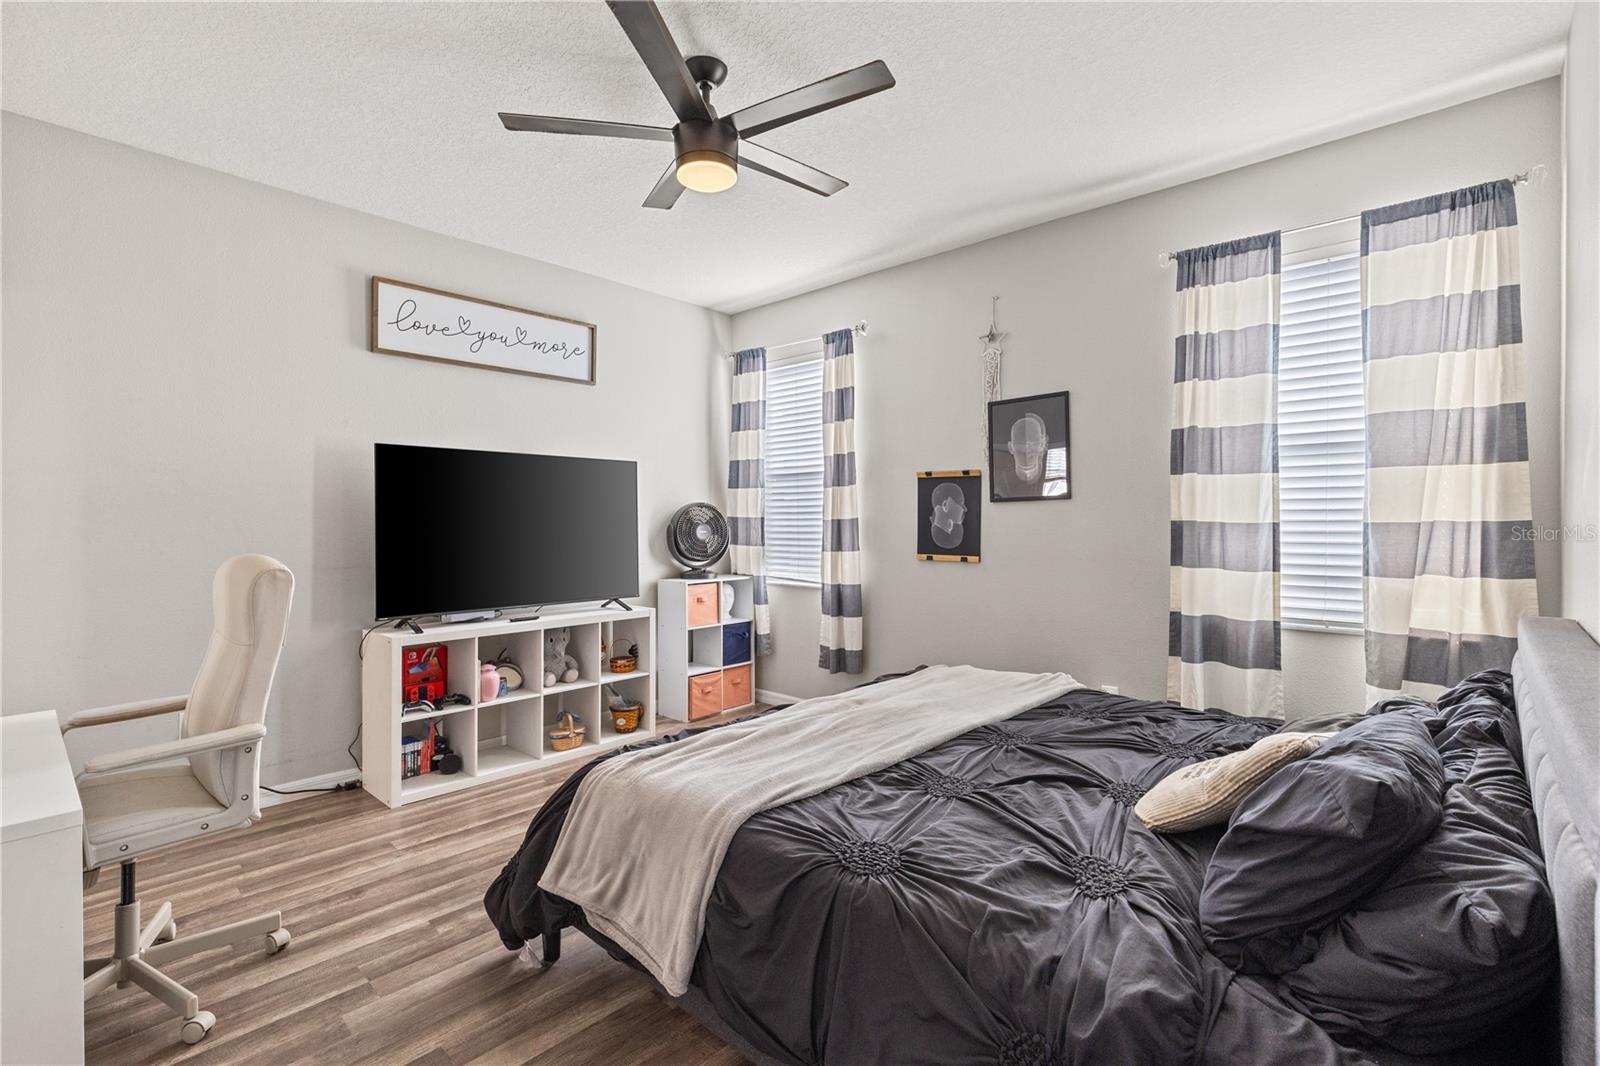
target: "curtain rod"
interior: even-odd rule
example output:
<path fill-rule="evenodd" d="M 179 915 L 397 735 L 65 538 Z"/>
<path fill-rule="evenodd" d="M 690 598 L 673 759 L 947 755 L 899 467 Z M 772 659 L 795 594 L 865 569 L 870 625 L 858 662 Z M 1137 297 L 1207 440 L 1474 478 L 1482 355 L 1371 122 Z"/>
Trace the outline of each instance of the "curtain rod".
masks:
<path fill-rule="evenodd" d="M 787 342 L 779 344 L 765 346 L 767 351 L 791 347 L 803 344 L 814 344 L 821 345 L 822 337 L 820 336 Z M 868 324 L 866 320 L 862 320 L 853 324 L 850 328 L 855 335 L 865 335 L 868 331 Z M 724 353 L 724 358 L 730 358 L 738 353 L 730 351 Z"/>
<path fill-rule="evenodd" d="M 1360 220 L 1360 213 L 1280 231 L 1284 235 L 1296 234 L 1315 229 Z M 1538 164 L 1526 171 L 1513 175 L 1508 179 L 1513 186 L 1527 184 L 1537 174 L 1542 175 L 1544 168 L 1543 164 Z M 1158 254 L 1158 265 L 1165 267 L 1172 265 L 1181 252 L 1163 251 Z"/>

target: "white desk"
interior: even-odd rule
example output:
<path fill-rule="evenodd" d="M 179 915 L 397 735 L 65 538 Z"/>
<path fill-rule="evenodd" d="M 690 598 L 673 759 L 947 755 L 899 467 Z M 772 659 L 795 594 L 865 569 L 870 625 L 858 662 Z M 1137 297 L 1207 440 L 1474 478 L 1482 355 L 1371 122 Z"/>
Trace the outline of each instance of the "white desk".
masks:
<path fill-rule="evenodd" d="M 82 810 L 55 712 L 47 711 L 0 717 L 0 1064 L 83 1063 L 83 994 Z"/>

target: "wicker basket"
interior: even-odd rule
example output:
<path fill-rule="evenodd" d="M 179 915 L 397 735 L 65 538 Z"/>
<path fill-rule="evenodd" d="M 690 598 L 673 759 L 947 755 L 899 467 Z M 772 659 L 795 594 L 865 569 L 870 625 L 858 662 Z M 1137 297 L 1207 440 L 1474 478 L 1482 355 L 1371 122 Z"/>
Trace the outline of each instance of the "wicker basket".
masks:
<path fill-rule="evenodd" d="M 637 657 L 633 655 L 620 655 L 612 657 L 609 661 L 610 672 L 617 674 L 633 673 L 637 668 Z"/>
<path fill-rule="evenodd" d="M 552 749 L 557 752 L 568 751 L 581 745 L 585 738 L 585 728 L 577 722 L 571 712 L 565 712 L 557 719 L 556 726 L 549 731 L 548 736 Z"/>
<path fill-rule="evenodd" d="M 642 704 L 635 702 L 630 706 L 609 709 L 615 731 L 620 734 L 630 733 L 638 729 L 643 709 Z"/>

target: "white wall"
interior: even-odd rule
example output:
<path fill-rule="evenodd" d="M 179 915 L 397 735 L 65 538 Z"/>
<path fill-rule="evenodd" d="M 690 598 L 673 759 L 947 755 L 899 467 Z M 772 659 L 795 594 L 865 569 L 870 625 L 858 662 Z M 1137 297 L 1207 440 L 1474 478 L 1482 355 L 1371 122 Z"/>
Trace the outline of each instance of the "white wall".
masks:
<path fill-rule="evenodd" d="M 1589 2 L 1575 5 L 1563 83 L 1566 204 L 1564 310 L 1563 466 L 1562 509 L 1563 613 L 1580 621 L 1590 633 L 1600 639 L 1600 8 Z"/>
<path fill-rule="evenodd" d="M 270 716 L 263 777 L 270 784 L 347 768 L 345 749 L 359 721 L 356 637 L 373 610 L 371 447 L 385 441 L 638 459 L 643 582 L 673 571 L 657 533 L 675 506 L 716 491 L 706 397 L 727 320 L 712 312 L 546 264 L 426 232 L 6 113 L 3 123 L 3 587 L 4 712 L 72 709 L 187 690 L 209 631 L 209 578 L 218 561 L 238 552 L 262 551 L 286 561 L 298 578 L 293 615 Z M 367 352 L 368 282 L 374 273 L 596 322 L 599 383 L 595 388 Z"/>
<path fill-rule="evenodd" d="M 1554 176 L 1560 154 L 1559 84 L 1553 79 L 1258 165 L 1056 221 L 739 314 L 732 323 L 738 347 L 794 339 L 867 318 L 872 329 L 859 346 L 857 407 L 866 575 L 868 676 L 923 662 L 976 661 L 1000 667 L 1066 669 L 1089 684 L 1119 684 L 1126 694 L 1161 698 L 1165 687 L 1168 586 L 1168 479 L 1174 275 L 1157 265 L 1156 253 L 1357 214 L 1361 210 L 1502 177 L 1544 162 Z M 1001 295 L 1000 324 L 1007 331 L 1003 394 L 1071 390 L 1072 501 L 983 507 L 983 562 L 973 566 L 913 560 L 914 470 L 976 466 L 980 460 L 980 345 L 992 293 Z M 1558 520 L 1560 373 L 1560 182 L 1555 176 L 1543 189 L 1520 189 L 1525 340 L 1530 366 L 1529 416 L 1536 520 L 1551 525 Z M 1360 638 L 1289 633 L 1284 649 L 1290 714 L 1358 707 L 1362 703 Z M 772 591 L 776 653 L 759 667 L 761 688 L 804 696 L 856 683 L 858 678 L 826 676 L 816 668 L 818 597 L 813 589 L 777 586 Z M 1551 613 L 1560 602 L 1559 545 L 1538 545 L 1541 603 Z M 983 161 L 1004 182 L 1004 159 Z"/>

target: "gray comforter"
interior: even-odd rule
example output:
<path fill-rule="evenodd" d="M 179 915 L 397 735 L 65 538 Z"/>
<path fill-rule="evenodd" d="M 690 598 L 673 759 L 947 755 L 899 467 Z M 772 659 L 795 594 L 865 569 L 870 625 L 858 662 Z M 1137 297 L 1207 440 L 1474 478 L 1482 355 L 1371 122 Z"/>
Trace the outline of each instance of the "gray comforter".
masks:
<path fill-rule="evenodd" d="M 1133 803 L 1165 773 L 1195 760 L 1242 749 L 1281 724 L 1077 690 L 1002 722 L 972 730 L 900 763 L 750 818 L 733 837 L 712 891 L 690 984 L 691 992 L 754 1057 L 785 1064 L 996 1063 L 1006 1066 L 1148 1063 L 1347 1063 L 1388 1060 L 1389 1051 L 1348 1032 L 1335 1036 L 1291 1003 L 1269 979 L 1237 974 L 1206 949 L 1196 907 L 1217 830 L 1158 837 L 1133 817 Z M 568 925 L 588 930 L 582 909 L 537 888 L 586 768 L 545 803 L 521 847 L 486 894 L 486 908 L 508 949 Z M 650 744 L 694 744 L 704 729 Z M 620 960 L 627 953 L 597 936 Z"/>
<path fill-rule="evenodd" d="M 685 993 L 703 931 L 704 912 L 728 846 L 742 826 L 759 812 L 803 799 L 921 753 L 963 732 L 1008 718 L 1081 685 L 1067 675 L 991 671 L 968 666 L 937 666 L 879 684 L 806 701 L 777 716 L 736 722 L 710 732 L 694 744 L 642 747 L 594 769 L 579 788 L 572 814 L 540 881 L 541 889 L 581 905 L 591 926 L 622 946 L 674 996 Z"/>

